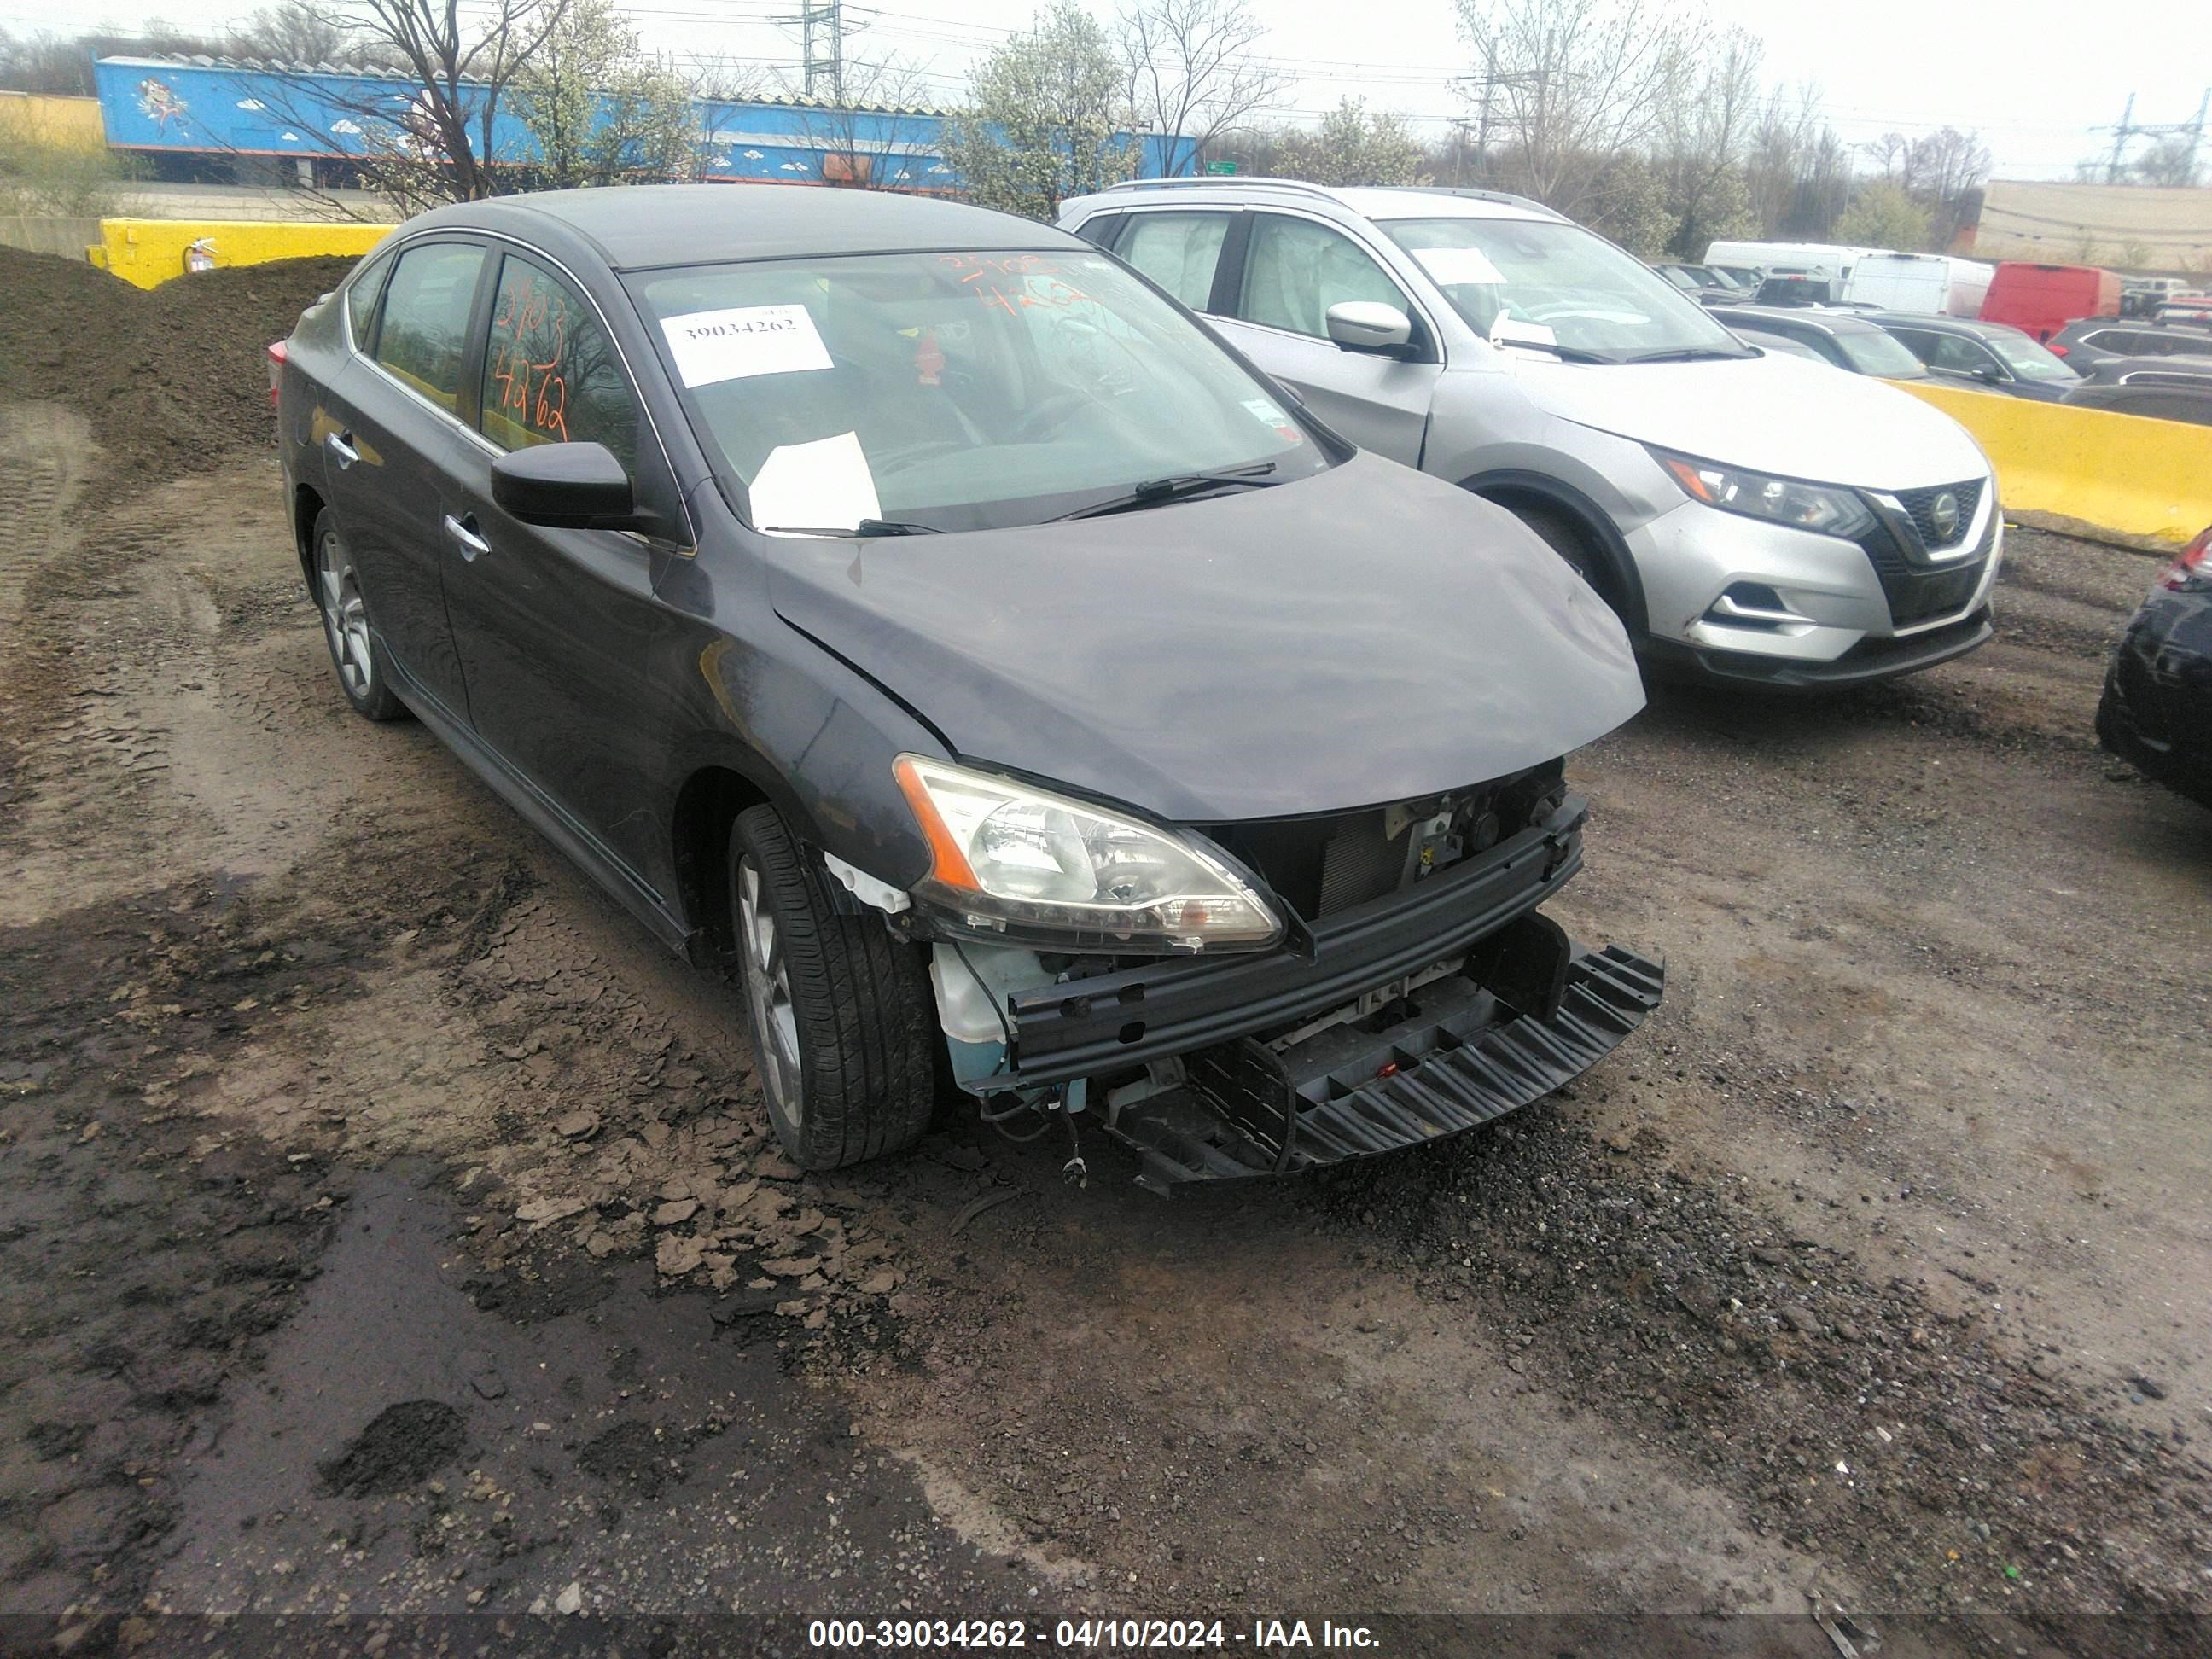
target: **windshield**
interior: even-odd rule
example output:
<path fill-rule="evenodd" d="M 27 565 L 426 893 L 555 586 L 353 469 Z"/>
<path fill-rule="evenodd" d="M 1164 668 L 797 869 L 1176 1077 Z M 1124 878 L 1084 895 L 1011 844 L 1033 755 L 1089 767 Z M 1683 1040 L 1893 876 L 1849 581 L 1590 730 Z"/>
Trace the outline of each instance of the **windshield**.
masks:
<path fill-rule="evenodd" d="M 1595 234 L 1563 222 L 1446 216 L 1383 222 L 1382 228 L 1418 260 L 1468 325 L 1502 344 L 1555 344 L 1561 351 L 1614 362 L 1686 351 L 1731 356 L 1749 355 L 1723 327 L 1662 276 Z"/>
<path fill-rule="evenodd" d="M 1984 337 L 1984 341 L 2017 375 L 2025 380 L 2077 380 L 2081 376 L 2062 360 L 2026 334 L 1996 334 Z"/>
<path fill-rule="evenodd" d="M 1877 327 L 1862 331 L 1838 328 L 1832 337 L 1850 365 L 1861 374 L 1901 380 L 1929 378 L 1929 372 L 1920 358 L 1895 337 Z"/>
<path fill-rule="evenodd" d="M 1103 254 L 1003 252 L 891 254 L 701 266 L 641 273 L 630 290 L 659 336 L 703 443 L 747 489 L 751 521 L 760 529 L 836 530 L 875 519 L 924 529 L 967 530 L 1040 522 L 1171 477 L 1242 468 L 1268 483 L 1319 472 L 1329 460 L 1275 390 L 1254 377 L 1149 288 Z"/>

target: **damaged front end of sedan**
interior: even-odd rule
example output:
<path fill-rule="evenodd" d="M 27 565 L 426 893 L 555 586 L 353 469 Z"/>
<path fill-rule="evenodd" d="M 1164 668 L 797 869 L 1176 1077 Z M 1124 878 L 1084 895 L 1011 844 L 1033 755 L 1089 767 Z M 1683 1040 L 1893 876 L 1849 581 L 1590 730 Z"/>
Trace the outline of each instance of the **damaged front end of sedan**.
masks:
<path fill-rule="evenodd" d="M 1102 1133 L 1135 1154 L 1140 1184 L 1164 1195 L 1184 1182 L 1285 1175 L 1413 1146 L 1474 1128 L 1559 1088 L 1601 1060 L 1659 1006 L 1664 969 L 1628 949 L 1577 945 L 1539 908 L 1580 870 L 1586 803 L 1566 790 L 1560 760 L 1444 793 L 1346 812 L 1176 826 L 1003 775 L 908 755 L 897 771 L 933 850 L 930 876 L 902 891 L 832 856 L 824 861 L 855 911 L 878 911 L 896 933 L 930 951 L 930 977 L 955 1079 L 992 1123 L 1030 1135 L 1063 1128 L 1071 1180 L 1087 1176 L 1084 1135 Z"/>

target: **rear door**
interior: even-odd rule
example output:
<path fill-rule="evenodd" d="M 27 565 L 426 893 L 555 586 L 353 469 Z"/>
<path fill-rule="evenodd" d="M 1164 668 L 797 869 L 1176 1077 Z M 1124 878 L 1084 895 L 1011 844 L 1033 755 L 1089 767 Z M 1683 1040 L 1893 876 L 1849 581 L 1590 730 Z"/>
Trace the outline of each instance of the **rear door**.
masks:
<path fill-rule="evenodd" d="M 1334 225 L 1284 212 L 1253 210 L 1242 249 L 1231 249 L 1216 286 L 1217 303 L 1227 307 L 1218 323 L 1224 336 L 1267 372 L 1293 387 L 1316 414 L 1355 443 L 1409 465 L 1420 465 L 1431 405 L 1443 367 L 1436 331 L 1420 307 L 1370 251 Z M 1411 360 L 1342 349 L 1328 337 L 1325 319 L 1330 306 L 1346 301 L 1378 301 L 1404 312 L 1414 325 Z"/>
<path fill-rule="evenodd" d="M 567 441 L 602 443 L 629 470 L 640 497 L 681 524 L 684 512 L 626 365 L 590 302 L 546 261 L 514 250 L 496 255 L 474 398 L 482 438 L 469 452 L 465 501 L 457 505 L 446 591 L 478 734 L 538 793 L 655 893 L 671 845 L 667 825 L 654 817 L 677 725 L 672 689 L 684 683 L 684 641 L 693 634 L 680 602 L 702 580 L 688 554 L 623 532 L 543 528 L 511 518 L 492 501 L 491 466 L 499 455 L 534 445 Z"/>
<path fill-rule="evenodd" d="M 442 580 L 450 544 L 441 521 L 468 471 L 478 442 L 466 424 L 474 416 L 472 389 L 465 382 L 466 345 L 486 262 L 486 247 L 465 238 L 440 237 L 412 242 L 399 252 L 384 287 L 371 340 L 351 357 L 334 384 L 323 449 L 332 508 L 352 554 L 379 647 L 410 682 L 410 702 L 427 695 L 449 719 L 466 722 L 468 694 L 447 616 Z"/>

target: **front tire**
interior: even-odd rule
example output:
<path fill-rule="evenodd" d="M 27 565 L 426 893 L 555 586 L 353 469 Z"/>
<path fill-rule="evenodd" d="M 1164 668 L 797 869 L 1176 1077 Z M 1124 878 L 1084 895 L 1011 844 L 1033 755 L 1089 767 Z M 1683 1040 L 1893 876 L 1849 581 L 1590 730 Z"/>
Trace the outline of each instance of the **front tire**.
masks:
<path fill-rule="evenodd" d="M 1514 507 L 1510 509 L 1560 557 L 1568 563 L 1631 629 L 1624 599 L 1613 570 L 1584 532 L 1561 514 L 1540 507 Z"/>
<path fill-rule="evenodd" d="M 805 858 L 779 812 L 763 805 L 740 813 L 729 836 L 727 866 L 732 930 L 738 948 L 749 1026 L 770 1121 L 789 1157 L 806 1170 L 833 1169 L 902 1149 L 921 1137 L 933 1111 L 938 1027 L 927 972 L 915 949 L 892 937 L 878 917 L 841 915 L 833 904 L 821 869 Z"/>
<path fill-rule="evenodd" d="M 391 688 L 378 661 L 356 567 L 331 512 L 327 507 L 318 514 L 312 532 L 314 571 L 313 595 L 320 614 L 336 678 L 349 705 L 364 718 L 378 723 L 400 718 L 409 712 Z"/>

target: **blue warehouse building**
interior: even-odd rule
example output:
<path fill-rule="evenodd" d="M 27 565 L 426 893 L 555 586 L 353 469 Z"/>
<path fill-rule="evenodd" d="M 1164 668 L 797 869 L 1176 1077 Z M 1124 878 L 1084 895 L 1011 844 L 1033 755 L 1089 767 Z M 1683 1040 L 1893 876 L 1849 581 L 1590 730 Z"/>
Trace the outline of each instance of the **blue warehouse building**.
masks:
<path fill-rule="evenodd" d="M 422 89 L 405 78 L 307 66 L 212 58 L 109 58 L 95 64 L 96 88 L 108 143 L 188 176 L 328 183 L 343 179 L 349 160 L 410 144 Z M 839 106 L 799 100 L 698 100 L 698 125 L 708 157 L 704 175 L 713 180 L 823 185 L 867 185 L 921 191 L 957 191 L 960 181 L 942 157 L 945 109 Z M 528 166 L 538 154 L 530 136 L 508 109 L 495 112 L 489 159 L 495 164 Z M 1171 141 L 1146 134 L 1139 172 L 1143 177 L 1190 170 L 1188 156 L 1170 170 Z"/>

